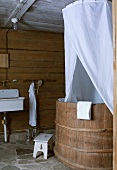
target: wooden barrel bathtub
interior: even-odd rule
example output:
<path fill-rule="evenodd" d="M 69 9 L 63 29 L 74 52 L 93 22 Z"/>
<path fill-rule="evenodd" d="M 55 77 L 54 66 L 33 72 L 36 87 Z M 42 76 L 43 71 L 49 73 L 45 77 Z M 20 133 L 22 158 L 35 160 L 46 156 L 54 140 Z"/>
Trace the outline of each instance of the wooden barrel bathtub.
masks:
<path fill-rule="evenodd" d="M 71 169 L 76 170 L 112 170 L 113 144 L 113 117 L 109 110 L 108 109 L 105 104 L 98 104 L 92 105 L 91 116 L 91 120 L 81 120 L 77 119 L 77 107 L 76 103 L 68 103 L 56 101 L 56 128 L 55 145 L 54 149 L 55 155 L 59 160 L 70 167 Z"/>

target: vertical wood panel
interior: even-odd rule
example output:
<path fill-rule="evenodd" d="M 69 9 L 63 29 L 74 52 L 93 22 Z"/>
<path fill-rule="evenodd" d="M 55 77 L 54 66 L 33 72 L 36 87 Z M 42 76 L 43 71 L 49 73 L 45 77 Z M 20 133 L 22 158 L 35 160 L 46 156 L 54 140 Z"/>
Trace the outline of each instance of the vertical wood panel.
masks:
<path fill-rule="evenodd" d="M 8 68 L 9 66 L 9 59 L 8 54 L 0 54 L 0 68 Z"/>
<path fill-rule="evenodd" d="M 5 72 L 4 69 L 0 69 L 0 81 L 5 80 L 7 76 L 8 81 L 5 88 L 18 88 L 20 92 L 20 96 L 24 96 L 25 98 L 24 107 L 24 111 L 11 112 L 7 113 L 8 126 L 8 130 L 12 131 L 13 130 L 20 130 L 28 128 L 29 124 L 29 92 L 28 94 L 29 87 L 33 79 L 35 84 L 35 88 L 37 88 L 37 83 L 40 78 L 43 82 L 43 85 L 39 89 L 39 95 L 37 99 L 37 103 L 38 113 L 37 115 L 38 119 L 38 124 L 39 128 L 54 128 L 55 126 L 54 119 L 55 121 L 56 107 L 56 100 L 61 97 L 64 97 L 64 85 L 64 59 L 63 34 L 59 34 L 46 32 L 18 31 L 9 30 L 8 35 L 8 50 L 10 61 L 10 66 Z M 5 51 L 6 49 L 5 42 L 4 45 L 0 45 L 0 50 Z M 5 41 L 6 35 L 4 30 L 4 34 L 2 39 Z M 0 132 L 4 130 L 0 123 Z M 0 117 L 0 122 L 2 121 L 2 113 Z M 17 82 L 15 83 L 11 82 L 15 79 Z M 1 85 L 0 88 L 4 88 Z"/>
<path fill-rule="evenodd" d="M 117 36 L 116 38 L 117 32 L 117 16 L 116 18 L 117 12 L 117 4 L 116 0 L 113 0 L 112 2 L 113 10 L 112 8 L 113 13 L 112 11 L 113 17 L 113 49 L 114 53 L 113 51 L 114 57 L 112 58 L 114 58 L 113 62 L 114 74 L 114 97 L 113 95 L 114 99 L 114 104 L 113 102 L 114 106 L 113 121 L 113 170 L 117 170 L 117 67 L 116 69 L 117 63 L 117 50 L 116 52 L 117 46 Z"/>

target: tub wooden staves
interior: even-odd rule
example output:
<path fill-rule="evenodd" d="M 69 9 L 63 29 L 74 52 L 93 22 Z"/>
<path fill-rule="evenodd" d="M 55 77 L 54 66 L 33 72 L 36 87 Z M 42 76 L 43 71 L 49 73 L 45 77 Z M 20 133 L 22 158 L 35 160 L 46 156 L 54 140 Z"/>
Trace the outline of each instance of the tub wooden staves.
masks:
<path fill-rule="evenodd" d="M 56 131 L 55 144 L 54 151 L 57 158 L 64 163 L 74 170 L 112 170 L 113 144 L 113 116 L 106 106 L 105 104 L 98 104 L 92 105 L 91 116 L 91 120 L 81 120 L 77 119 L 77 104 L 75 103 L 69 103 L 61 102 L 57 101 L 56 104 Z"/>

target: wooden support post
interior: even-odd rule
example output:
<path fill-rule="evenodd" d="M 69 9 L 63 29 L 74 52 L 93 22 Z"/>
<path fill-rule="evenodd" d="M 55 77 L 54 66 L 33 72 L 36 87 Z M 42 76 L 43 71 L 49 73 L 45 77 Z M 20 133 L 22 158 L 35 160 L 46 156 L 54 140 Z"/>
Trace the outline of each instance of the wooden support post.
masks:
<path fill-rule="evenodd" d="M 113 96 L 114 100 L 113 104 L 114 104 L 113 122 L 113 170 L 117 170 L 117 67 L 116 69 L 117 63 L 117 50 L 116 52 L 117 46 L 117 16 L 116 18 L 117 12 L 117 0 L 113 0 L 112 2 L 113 10 L 112 8 L 113 13 L 112 11 L 113 19 L 113 61 L 114 77 L 114 94 Z"/>

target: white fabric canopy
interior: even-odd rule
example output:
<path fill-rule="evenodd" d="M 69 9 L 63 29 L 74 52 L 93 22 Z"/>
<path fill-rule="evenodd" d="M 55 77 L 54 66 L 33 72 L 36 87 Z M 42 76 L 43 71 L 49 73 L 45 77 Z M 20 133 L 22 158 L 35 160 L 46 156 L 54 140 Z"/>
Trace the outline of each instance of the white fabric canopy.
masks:
<path fill-rule="evenodd" d="M 64 29 L 65 49 L 65 69 L 66 89 L 66 93 L 65 102 L 76 102 L 80 100 L 90 100 L 94 103 L 101 103 L 103 102 L 107 105 L 111 112 L 113 112 L 113 53 L 112 30 L 112 3 L 105 0 L 98 1 L 100 0 L 93 1 L 95 0 L 88 0 L 86 1 L 77 1 L 69 5 L 63 9 L 64 26 L 65 30 Z"/>

